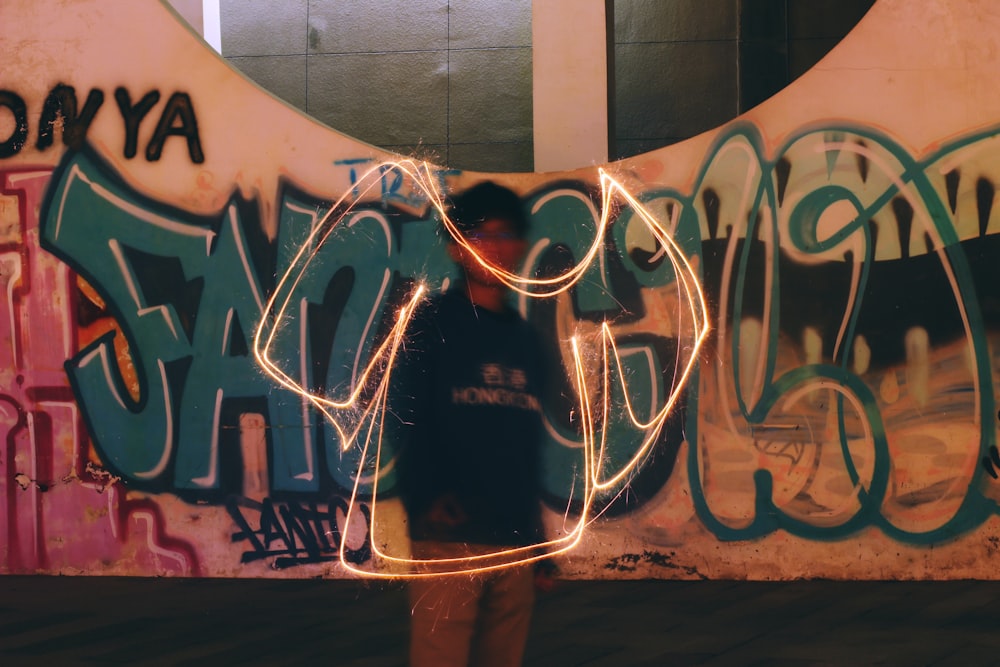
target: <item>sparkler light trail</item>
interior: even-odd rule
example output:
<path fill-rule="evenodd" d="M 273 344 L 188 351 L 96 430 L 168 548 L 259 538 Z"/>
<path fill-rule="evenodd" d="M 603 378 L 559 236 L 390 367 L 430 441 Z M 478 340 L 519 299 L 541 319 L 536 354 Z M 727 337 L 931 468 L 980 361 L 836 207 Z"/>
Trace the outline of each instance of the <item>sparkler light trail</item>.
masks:
<path fill-rule="evenodd" d="M 253 340 L 253 353 L 260 366 L 274 381 L 312 404 L 335 430 L 344 452 L 352 449 L 360 455 L 344 526 L 358 520 L 359 490 L 367 463 L 374 468 L 370 518 L 372 566 L 362 569 L 345 558 L 346 539 L 341 540 L 339 555 L 341 566 L 360 575 L 379 577 L 418 577 L 491 570 L 534 561 L 569 551 L 580 543 L 587 525 L 601 514 L 593 506 L 599 495 L 627 480 L 650 452 L 667 420 L 678 403 L 709 332 L 708 311 L 697 273 L 664 224 L 643 204 L 605 171 L 599 170 L 601 193 L 600 218 L 585 253 L 575 264 L 554 277 L 535 278 L 507 271 L 480 255 L 447 216 L 445 199 L 430 165 L 403 160 L 377 164 L 359 178 L 355 186 L 332 205 L 298 249 L 266 305 Z M 419 281 L 395 313 L 395 321 L 363 365 L 356 364 L 350 383 L 339 398 L 314 391 L 281 367 L 273 357 L 276 338 L 300 304 L 296 294 L 321 249 L 359 203 L 380 195 L 379 182 L 387 171 L 403 177 L 433 208 L 450 238 L 522 299 L 558 298 L 576 285 L 595 261 L 603 261 L 605 237 L 618 211 L 626 206 L 648 230 L 657 247 L 656 259 L 666 258 L 672 264 L 678 308 L 673 335 L 682 340 L 666 400 L 642 420 L 633 404 L 612 323 L 605 322 L 582 333 L 582 326 L 561 344 L 569 347 L 570 379 L 575 389 L 582 441 L 584 489 L 578 519 L 558 537 L 539 544 L 448 558 L 417 559 L 389 554 L 375 538 L 379 515 L 378 496 L 387 413 L 391 414 L 389 386 L 396 359 L 403 345 L 410 319 L 431 288 Z M 628 462 L 608 471 L 608 425 L 613 421 L 627 423 L 641 438 Z M 681 207 L 673 207 L 670 227 L 676 228 Z M 599 382 L 594 382 L 593 371 L 598 370 Z M 588 370 L 596 359 L 597 368 Z"/>

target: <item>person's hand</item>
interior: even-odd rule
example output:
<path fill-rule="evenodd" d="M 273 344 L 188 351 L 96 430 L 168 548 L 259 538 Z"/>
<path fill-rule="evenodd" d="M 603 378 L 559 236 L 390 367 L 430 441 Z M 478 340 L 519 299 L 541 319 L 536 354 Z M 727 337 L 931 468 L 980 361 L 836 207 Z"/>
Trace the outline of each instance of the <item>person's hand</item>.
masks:
<path fill-rule="evenodd" d="M 550 560 L 543 560 L 536 563 L 534 574 L 534 585 L 536 590 L 540 593 L 548 593 L 555 589 L 557 583 L 558 567 Z"/>
<path fill-rule="evenodd" d="M 557 584 L 556 578 L 550 574 L 545 572 L 536 571 L 534 578 L 534 585 L 537 592 L 544 594 L 549 593 L 554 590 Z"/>
<path fill-rule="evenodd" d="M 429 523 L 442 527 L 453 528 L 467 522 L 467 515 L 459 502 L 453 495 L 449 494 L 438 499 L 433 503 L 427 515 Z"/>

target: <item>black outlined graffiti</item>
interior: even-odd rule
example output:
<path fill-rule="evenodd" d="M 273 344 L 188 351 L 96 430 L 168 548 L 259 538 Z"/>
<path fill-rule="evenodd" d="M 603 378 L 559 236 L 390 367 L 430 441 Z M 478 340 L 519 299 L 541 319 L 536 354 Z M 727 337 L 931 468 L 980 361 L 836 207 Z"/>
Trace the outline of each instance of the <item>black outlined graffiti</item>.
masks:
<path fill-rule="evenodd" d="M 59 82 L 49 92 L 43 104 L 39 121 L 35 146 L 41 152 L 55 145 L 56 130 L 61 129 L 62 143 L 67 147 L 75 150 L 84 147 L 89 129 L 104 103 L 105 93 L 97 88 L 91 88 L 81 109 L 75 88 Z M 194 164 L 201 164 L 205 160 L 194 105 L 186 92 L 173 92 L 167 100 L 151 137 L 145 149 L 145 158 L 151 162 L 159 161 L 166 141 L 171 135 L 186 139 L 188 157 Z M 123 87 L 117 87 L 114 94 L 122 119 L 124 134 L 123 156 L 130 160 L 137 154 L 139 125 L 161 98 L 161 92 L 154 90 L 147 93 L 133 106 L 129 91 Z M 10 135 L 0 141 L 0 159 L 13 157 L 21 151 L 27 142 L 29 133 L 29 109 L 23 98 L 14 91 L 0 89 L 0 110 L 5 109 L 12 114 L 14 122 Z"/>
<path fill-rule="evenodd" d="M 260 501 L 239 497 L 230 497 L 225 507 L 240 530 L 232 534 L 232 542 L 247 542 L 251 548 L 243 553 L 241 562 L 250 563 L 265 559 L 273 559 L 271 565 L 275 570 L 301 565 L 336 561 L 347 530 L 338 523 L 346 514 L 349 507 L 345 499 L 338 497 L 331 498 L 325 508 L 314 502 L 304 503 L 289 502 L 277 504 L 271 499 Z M 364 539 L 357 539 L 358 548 L 344 547 L 346 560 L 359 565 L 371 559 L 370 537 L 371 511 L 367 505 L 360 505 L 366 528 Z"/>

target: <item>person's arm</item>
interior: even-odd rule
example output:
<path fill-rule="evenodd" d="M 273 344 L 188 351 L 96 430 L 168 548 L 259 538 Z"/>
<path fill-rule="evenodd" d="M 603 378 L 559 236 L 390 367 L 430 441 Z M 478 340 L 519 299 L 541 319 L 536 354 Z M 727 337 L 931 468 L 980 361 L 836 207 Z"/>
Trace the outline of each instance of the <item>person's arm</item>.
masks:
<path fill-rule="evenodd" d="M 544 473 L 541 456 L 545 430 L 544 425 L 546 404 L 548 403 L 549 394 L 557 384 L 553 375 L 556 369 L 561 370 L 557 360 L 547 359 L 546 347 L 540 333 L 532 327 L 533 333 L 537 341 L 538 356 L 535 363 L 538 370 L 538 397 L 543 410 L 539 417 L 543 423 L 540 432 L 534 464 L 535 469 L 533 477 L 536 485 L 536 494 L 539 510 L 536 516 L 535 543 L 540 545 L 546 541 L 545 529 L 542 519 L 542 500 L 544 489 Z M 554 589 L 559 573 L 558 565 L 551 557 L 535 562 L 534 575 L 534 586 L 539 592 L 546 593 Z"/>
<path fill-rule="evenodd" d="M 433 325 L 428 316 L 426 305 L 422 306 L 411 320 L 391 371 L 384 439 L 389 442 L 396 456 L 397 489 L 411 520 L 427 511 L 432 500 L 427 493 L 429 476 L 433 475 L 427 445 L 428 418 L 431 410 L 428 387 L 432 383 L 433 365 L 433 352 L 429 330 Z"/>

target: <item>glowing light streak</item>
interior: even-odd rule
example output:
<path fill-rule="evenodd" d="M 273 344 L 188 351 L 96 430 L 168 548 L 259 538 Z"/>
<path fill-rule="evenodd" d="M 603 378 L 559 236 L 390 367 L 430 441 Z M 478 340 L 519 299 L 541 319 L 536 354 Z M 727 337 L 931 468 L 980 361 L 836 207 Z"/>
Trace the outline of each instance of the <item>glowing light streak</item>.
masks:
<path fill-rule="evenodd" d="M 598 495 L 627 480 L 651 450 L 696 366 L 698 355 L 708 335 L 707 304 L 694 268 L 672 237 L 651 212 L 610 175 L 600 169 L 601 207 L 593 238 L 581 260 L 558 276 L 534 279 L 505 270 L 479 254 L 447 215 L 444 197 L 429 166 L 408 160 L 375 165 L 359 178 L 350 192 L 344 194 L 315 225 L 278 281 L 253 338 L 253 352 L 258 363 L 277 384 L 302 396 L 322 413 L 335 430 L 344 453 L 356 447 L 360 454 L 339 551 L 340 565 L 354 573 L 374 577 L 418 577 L 489 571 L 544 559 L 574 549 L 582 539 L 586 527 L 599 515 L 590 512 Z M 564 535 L 541 543 L 453 557 L 416 559 L 385 553 L 374 537 L 379 515 L 378 490 L 382 468 L 383 438 L 392 372 L 411 318 L 430 288 L 419 282 L 397 312 L 394 325 L 371 353 L 366 367 L 359 367 L 362 352 L 359 348 L 345 397 L 318 395 L 287 374 L 271 356 L 274 343 L 302 281 L 321 248 L 350 215 L 356 203 L 370 198 L 385 173 L 392 170 L 411 180 L 437 214 L 451 239 L 518 296 L 524 314 L 528 299 L 557 297 L 572 288 L 594 262 L 603 263 L 604 238 L 622 201 L 646 225 L 659 246 L 658 255 L 667 257 L 673 266 L 678 304 L 676 338 L 687 339 L 683 355 L 679 344 L 677 364 L 664 405 L 643 421 L 638 415 L 629 396 L 626 375 L 611 324 L 602 322 L 593 347 L 600 346 L 600 388 L 593 392 L 588 383 L 587 363 L 579 332 L 568 339 L 572 353 L 572 378 L 576 387 L 584 453 L 583 504 L 574 526 L 564 525 Z M 616 373 L 628 423 L 644 437 L 627 462 L 613 471 L 605 471 L 609 448 L 607 428 L 611 415 L 612 371 Z M 356 567 L 347 557 L 347 531 L 356 517 L 362 480 L 372 482 L 371 539 L 374 566 L 370 569 Z M 365 328 L 365 337 L 373 324 L 370 320 Z M 375 473 L 364 474 L 369 464 Z"/>

